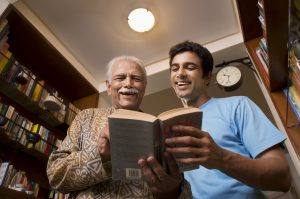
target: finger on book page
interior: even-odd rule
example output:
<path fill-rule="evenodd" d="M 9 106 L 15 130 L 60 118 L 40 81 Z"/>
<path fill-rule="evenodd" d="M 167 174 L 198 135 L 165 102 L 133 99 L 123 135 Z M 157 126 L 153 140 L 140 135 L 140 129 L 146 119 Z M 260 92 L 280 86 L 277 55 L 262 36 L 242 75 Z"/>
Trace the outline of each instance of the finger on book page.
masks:
<path fill-rule="evenodd" d="M 209 133 L 205 131 L 203 131 L 201 130 L 192 126 L 177 125 L 173 125 L 175 126 L 172 126 L 172 132 L 176 134 L 178 136 L 182 136 L 187 135 L 199 138 L 201 138 L 207 135 Z"/>
<path fill-rule="evenodd" d="M 202 140 L 204 139 L 200 138 L 196 138 L 191 136 L 181 136 L 179 137 L 174 137 L 166 138 L 165 140 L 165 144 L 170 148 L 178 148 L 178 150 L 182 150 L 179 148 L 183 147 L 186 147 L 199 148 L 203 145 Z"/>

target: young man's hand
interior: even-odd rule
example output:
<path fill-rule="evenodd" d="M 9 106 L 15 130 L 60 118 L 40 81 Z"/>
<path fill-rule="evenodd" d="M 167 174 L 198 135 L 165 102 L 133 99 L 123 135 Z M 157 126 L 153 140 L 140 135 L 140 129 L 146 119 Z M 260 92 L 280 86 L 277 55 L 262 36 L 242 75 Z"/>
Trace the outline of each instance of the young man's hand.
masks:
<path fill-rule="evenodd" d="M 177 158 L 176 161 L 187 165 L 200 165 L 210 169 L 220 169 L 220 165 L 221 167 L 227 151 L 217 145 L 208 132 L 202 131 L 196 128 L 191 126 L 176 125 L 171 128 L 174 133 L 179 133 L 184 136 L 181 136 L 168 138 L 164 141 L 168 147 L 166 149 L 167 152 L 177 154 L 192 154 L 186 158 Z M 171 147 L 173 146 L 182 146 L 180 147 Z"/>

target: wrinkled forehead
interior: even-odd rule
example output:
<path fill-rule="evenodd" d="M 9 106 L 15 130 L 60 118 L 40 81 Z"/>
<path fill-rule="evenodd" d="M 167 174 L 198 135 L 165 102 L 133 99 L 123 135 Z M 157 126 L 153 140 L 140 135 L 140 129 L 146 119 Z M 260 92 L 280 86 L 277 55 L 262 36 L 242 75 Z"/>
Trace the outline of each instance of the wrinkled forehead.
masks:
<path fill-rule="evenodd" d="M 144 76 L 143 70 L 136 62 L 128 60 L 118 60 L 112 67 L 112 76 L 118 75 L 120 74 L 133 75 Z"/>

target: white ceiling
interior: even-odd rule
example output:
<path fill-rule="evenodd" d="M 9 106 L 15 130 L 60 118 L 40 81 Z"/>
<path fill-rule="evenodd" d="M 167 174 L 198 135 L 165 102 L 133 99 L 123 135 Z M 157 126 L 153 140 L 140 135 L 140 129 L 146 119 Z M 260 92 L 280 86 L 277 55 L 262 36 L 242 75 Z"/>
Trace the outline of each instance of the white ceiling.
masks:
<path fill-rule="evenodd" d="M 97 81 L 99 91 L 103 91 L 103 84 L 105 76 L 105 67 L 109 60 L 116 56 L 125 54 L 139 57 L 146 63 L 149 76 L 148 94 L 157 91 L 156 87 L 161 87 L 161 89 L 168 87 L 168 83 L 161 84 L 159 81 L 167 79 L 166 70 L 168 68 L 167 61 L 169 48 L 176 43 L 186 40 L 190 40 L 198 42 L 205 45 L 213 52 L 218 52 L 242 41 L 235 6 L 234 0 L 120 0 L 25 0 L 21 2 L 29 7 L 71 53 L 76 57 L 93 79 Z M 137 33 L 131 30 L 127 24 L 127 16 L 130 11 L 138 7 L 143 7 L 148 9 L 153 12 L 156 18 L 156 23 L 154 27 L 151 31 L 144 33 Z M 226 59 L 222 53 L 219 58 L 215 58 L 217 63 Z M 238 56 L 240 53 L 233 52 L 231 56 Z M 234 47 L 235 50 L 241 51 L 240 47 Z"/>

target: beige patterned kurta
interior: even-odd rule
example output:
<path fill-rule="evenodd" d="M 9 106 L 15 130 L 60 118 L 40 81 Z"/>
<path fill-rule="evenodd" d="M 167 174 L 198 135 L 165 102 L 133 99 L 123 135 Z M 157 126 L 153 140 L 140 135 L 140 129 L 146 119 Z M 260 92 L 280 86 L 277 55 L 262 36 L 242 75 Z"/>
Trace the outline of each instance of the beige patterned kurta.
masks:
<path fill-rule="evenodd" d="M 102 109 L 98 109 L 87 109 L 82 111 L 76 116 L 69 129 L 66 137 L 59 148 L 50 155 L 47 167 L 47 173 L 50 184 L 54 189 L 65 193 L 70 193 L 70 198 L 82 199 L 111 198 L 109 199 L 130 198 L 153 198 L 153 195 L 145 181 L 128 181 L 130 182 L 114 181 L 111 178 L 111 165 L 109 161 L 102 164 L 99 150 L 98 141 L 103 129 L 106 125 L 108 120 L 107 117 L 115 110 L 112 108 Z M 190 186 L 184 181 L 180 198 L 191 198 Z"/>

